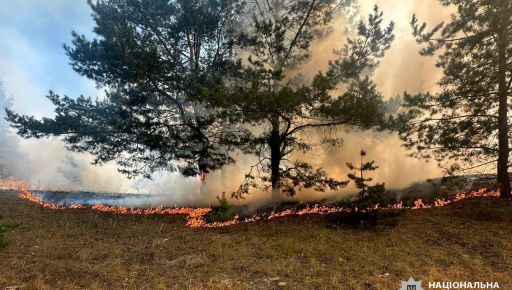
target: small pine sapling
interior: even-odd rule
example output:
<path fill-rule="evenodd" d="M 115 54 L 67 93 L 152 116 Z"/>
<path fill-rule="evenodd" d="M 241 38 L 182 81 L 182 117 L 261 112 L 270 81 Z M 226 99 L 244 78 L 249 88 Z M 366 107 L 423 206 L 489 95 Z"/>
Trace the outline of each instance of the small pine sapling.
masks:
<path fill-rule="evenodd" d="M 357 199 L 353 204 L 359 207 L 372 207 L 378 204 L 382 204 L 385 200 L 385 195 L 386 191 L 384 183 L 374 184 L 376 185 L 370 185 L 370 182 L 374 179 L 368 176 L 369 172 L 377 170 L 379 166 L 376 166 L 374 161 L 365 162 L 365 156 L 368 154 L 363 150 L 361 150 L 360 155 L 361 158 L 359 167 L 351 163 L 347 163 L 347 167 L 351 170 L 356 172 L 348 174 L 348 178 L 354 182 L 357 189 L 359 189 Z"/>

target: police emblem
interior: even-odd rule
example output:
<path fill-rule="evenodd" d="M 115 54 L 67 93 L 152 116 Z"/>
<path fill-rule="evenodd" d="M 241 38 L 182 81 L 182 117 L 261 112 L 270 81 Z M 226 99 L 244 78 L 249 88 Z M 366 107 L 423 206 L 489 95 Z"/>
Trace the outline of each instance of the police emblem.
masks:
<path fill-rule="evenodd" d="M 421 287 L 422 281 L 417 281 L 413 279 L 415 278 L 410 277 L 408 281 L 402 281 L 402 287 L 398 290 L 423 290 L 425 289 Z"/>

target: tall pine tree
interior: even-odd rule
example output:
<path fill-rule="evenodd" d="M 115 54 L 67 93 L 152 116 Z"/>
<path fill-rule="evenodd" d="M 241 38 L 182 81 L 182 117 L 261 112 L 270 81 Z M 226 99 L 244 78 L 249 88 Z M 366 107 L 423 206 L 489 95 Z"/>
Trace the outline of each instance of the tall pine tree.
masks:
<path fill-rule="evenodd" d="M 503 197 L 511 197 L 511 191 L 508 170 L 509 166 L 510 138 L 509 114 L 512 77 L 512 39 L 510 35 L 512 27 L 512 3 L 508 0 L 479 0 L 475 1 L 443 0 L 440 4 L 456 8 L 449 21 L 435 26 L 431 31 L 427 31 L 425 22 L 421 25 L 415 15 L 412 21 L 414 35 L 419 43 L 426 44 L 420 53 L 424 55 L 438 54 L 437 66 L 443 69 L 444 75 L 439 84 L 443 92 L 412 95 L 406 94 L 404 110 L 398 119 L 401 136 L 405 141 L 405 145 L 418 156 L 427 158 L 434 157 L 441 162 L 448 160 L 462 162 L 464 166 L 451 169 L 473 169 L 495 163 L 497 170 L 497 179 Z"/>
<path fill-rule="evenodd" d="M 302 81 L 292 75 L 309 59 L 311 45 L 331 21 L 336 8 L 345 7 L 352 1 L 318 0 L 257 0 L 249 10 L 253 16 L 239 40 L 243 53 L 240 73 L 227 79 L 233 93 L 221 98 L 219 106 L 230 107 L 233 112 L 242 112 L 243 122 L 256 128 L 253 137 L 245 147 L 245 152 L 258 156 L 258 163 L 254 165 L 235 195 L 240 196 L 248 192 L 252 186 L 261 186 L 265 189 L 271 188 L 273 199 L 279 199 L 282 191 L 291 196 L 304 187 L 319 191 L 332 190 L 345 186 L 347 182 L 328 177 L 322 168 L 315 168 L 308 162 L 293 156 L 298 152 L 305 152 L 313 150 L 316 143 L 311 136 L 341 128 L 368 129 L 379 125 L 382 115 L 382 97 L 370 79 L 371 74 L 393 40 L 393 23 L 384 26 L 382 13 L 376 8 L 366 21 L 359 22 L 356 36 L 347 39 L 346 45 L 340 38 L 340 49 L 335 52 L 336 59 L 330 62 L 328 71 L 319 73 L 310 80 Z M 341 141 L 340 134 L 328 134 L 320 143 Z"/>
<path fill-rule="evenodd" d="M 243 138 L 245 131 L 237 127 L 236 118 L 210 107 L 204 98 L 210 91 L 208 87 L 217 85 L 217 80 L 230 66 L 238 18 L 244 6 L 243 0 L 89 0 L 95 22 L 94 31 L 97 37 L 91 40 L 74 32 L 72 44 L 64 46 L 73 69 L 106 90 L 106 97 L 95 99 L 83 96 L 75 99 L 50 92 L 48 97 L 55 106 L 56 117 L 40 120 L 8 111 L 8 118 L 22 137 L 60 136 L 71 151 L 88 152 L 94 155 L 97 164 L 115 160 L 120 167 L 120 171 L 130 176 L 142 175 L 149 178 L 157 170 L 180 170 L 185 176 L 193 176 L 219 168 L 234 161 L 229 153 Z"/>

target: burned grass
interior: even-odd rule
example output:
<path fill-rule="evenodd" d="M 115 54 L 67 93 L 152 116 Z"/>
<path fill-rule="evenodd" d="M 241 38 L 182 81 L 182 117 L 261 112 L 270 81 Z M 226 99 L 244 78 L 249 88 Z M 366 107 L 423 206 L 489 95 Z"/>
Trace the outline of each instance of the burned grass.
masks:
<path fill-rule="evenodd" d="M 186 227 L 184 216 L 129 216 L 85 210 L 53 211 L 18 198 L 16 192 L 0 192 L 0 211 L 5 217 L 6 222 L 21 224 L 7 235 L 10 243 L 0 251 L 0 287 L 21 286 L 27 289 L 252 289 L 398 289 L 401 280 L 413 276 L 424 281 L 499 281 L 502 289 L 512 288 L 512 226 L 509 214 L 512 210 L 510 202 L 497 199 L 484 199 L 468 200 L 442 208 L 402 212 L 396 218 L 397 225 L 382 227 L 378 230 L 361 230 L 342 223 L 332 228 L 332 216 L 312 216 L 290 217 L 277 220 L 244 224 L 218 229 L 193 229 Z"/>

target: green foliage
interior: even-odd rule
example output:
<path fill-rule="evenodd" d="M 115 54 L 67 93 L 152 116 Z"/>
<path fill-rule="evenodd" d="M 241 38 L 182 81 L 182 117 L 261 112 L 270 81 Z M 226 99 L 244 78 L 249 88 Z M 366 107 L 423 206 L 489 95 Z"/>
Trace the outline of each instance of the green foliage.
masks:
<path fill-rule="evenodd" d="M 357 197 L 356 201 L 354 201 L 353 206 L 361 208 L 370 208 L 377 204 L 383 205 L 387 204 L 385 184 L 381 184 L 369 185 L 373 178 L 367 176 L 369 173 L 379 168 L 375 165 L 375 161 L 365 162 L 364 159 L 367 153 L 361 149 L 360 154 L 361 159 L 359 167 L 356 166 L 351 163 L 347 163 L 347 166 L 350 170 L 358 172 L 348 174 L 349 179 L 355 182 L 356 188 L 360 190 Z"/>
<path fill-rule="evenodd" d="M 444 74 L 439 83 L 442 92 L 436 93 L 404 94 L 404 108 L 394 122 L 406 146 L 414 156 L 422 158 L 434 158 L 447 169 L 448 173 L 465 173 L 476 170 L 488 171 L 494 167 L 499 158 L 505 167 L 509 167 L 508 154 L 508 136 L 510 117 L 507 113 L 510 102 L 506 99 L 510 94 L 510 60 L 512 56 L 512 39 L 509 35 L 512 28 L 512 11 L 511 2 L 507 0 L 488 1 L 484 0 L 470 1 L 442 0 L 440 4 L 456 8 L 448 22 L 438 24 L 429 31 L 425 23 L 420 23 L 415 15 L 410 23 L 418 43 L 425 44 L 419 54 L 426 55 L 438 55 L 437 66 L 442 69 Z M 453 166 L 455 160 L 458 164 Z"/>
<path fill-rule="evenodd" d="M 89 1 L 95 23 L 96 38 L 90 39 L 73 31 L 73 42 L 65 47 L 72 68 L 106 90 L 106 98 L 96 99 L 82 96 L 76 99 L 50 92 L 48 97 L 55 106 L 55 117 L 38 119 L 8 111 L 8 118 L 21 136 L 28 138 L 34 137 L 61 136 L 69 150 L 90 153 L 96 157 L 95 163 L 100 164 L 110 161 L 117 161 L 120 171 L 131 177 L 141 175 L 147 177 L 160 170 L 179 171 L 188 176 L 197 175 L 201 171 L 215 170 L 234 161 L 229 155 L 230 151 L 243 140 L 246 131 L 236 127 L 237 116 L 225 114 L 220 108 L 212 108 L 206 100 L 206 95 L 215 93 L 219 84 L 218 80 L 232 64 L 232 55 L 237 22 L 243 6 L 244 0 L 116 0 Z"/>
<path fill-rule="evenodd" d="M 240 63 L 242 67 L 239 75 L 230 76 L 230 93 L 222 99 L 222 105 L 232 108 L 236 112 L 243 112 L 243 122 L 263 129 L 253 136 L 243 148 L 244 152 L 258 157 L 258 161 L 247 175 L 246 179 L 234 196 L 240 197 L 247 193 L 252 186 L 260 186 L 264 189 L 278 189 L 291 196 L 305 188 L 311 188 L 317 191 L 336 190 L 346 186 L 347 182 L 328 177 L 322 168 L 315 168 L 310 164 L 296 157 L 296 152 L 307 152 L 315 149 L 318 144 L 340 144 L 340 129 L 368 129 L 380 126 L 383 115 L 382 97 L 369 77 L 393 40 L 394 24 L 384 25 L 382 12 L 376 7 L 366 21 L 360 21 L 356 34 L 341 44 L 333 61 L 329 62 L 327 71 L 318 73 L 308 79 L 295 73 L 309 57 L 311 44 L 319 34 L 327 28 L 335 11 L 345 9 L 349 1 L 322 0 L 318 1 L 265 1 L 257 0 L 246 32 L 240 38 L 240 46 L 249 55 Z M 318 136 L 318 140 L 310 136 Z"/>
<path fill-rule="evenodd" d="M 209 216 L 208 214 L 207 220 L 211 222 L 224 222 L 232 220 L 236 215 L 232 205 L 230 204 L 229 203 L 224 193 L 223 192 L 222 197 L 217 197 L 219 204 L 218 206 L 214 208 L 213 212 Z"/>
<path fill-rule="evenodd" d="M 223 193 L 222 196 L 222 198 L 217 197 L 217 199 L 219 202 L 218 210 L 225 213 L 231 210 L 232 208 L 232 207 L 229 203 L 225 195 L 225 193 Z"/>

